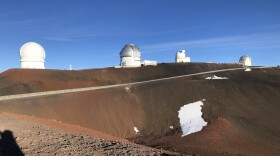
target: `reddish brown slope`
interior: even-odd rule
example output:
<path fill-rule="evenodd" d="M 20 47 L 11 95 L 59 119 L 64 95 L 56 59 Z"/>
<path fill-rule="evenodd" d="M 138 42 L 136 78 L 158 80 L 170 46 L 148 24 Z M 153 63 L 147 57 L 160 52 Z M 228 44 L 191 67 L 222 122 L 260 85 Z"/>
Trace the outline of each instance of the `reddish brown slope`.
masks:
<path fill-rule="evenodd" d="M 12 69 L 7 71 L 0 74 L 0 95 L 7 95 L 32 92 L 45 91 L 64 89 L 84 87 L 106 85 L 141 81 L 173 76 L 181 75 L 199 72 L 204 71 L 221 69 L 241 67 L 239 65 L 229 64 L 216 64 L 194 63 L 189 63 L 187 64 L 161 64 L 155 67 L 151 66 L 144 67 L 138 68 L 123 68 L 119 69 L 111 68 L 100 69 L 84 70 L 77 71 L 57 70 L 50 70 L 28 69 Z"/>
<path fill-rule="evenodd" d="M 135 135 L 133 129 L 134 125 L 142 125 L 142 120 L 144 116 L 142 108 L 139 101 L 138 97 L 134 95 L 128 97 L 127 94 L 123 88 L 116 88 L 108 90 L 100 90 L 97 92 L 92 91 L 90 92 L 85 92 L 74 94 L 69 94 L 38 98 L 22 100 L 14 100 L 7 102 L 3 102 L 1 106 L 4 106 L 0 110 L 8 111 L 12 110 L 13 112 L 36 116 L 45 118 L 52 119 L 91 128 L 97 130 L 117 136 L 123 137 Z M 5 106 L 3 105 L 8 104 Z"/>
<path fill-rule="evenodd" d="M 0 132 L 1 136 L 0 141 L 0 156 L 11 156 L 32 155 L 168 155 L 180 155 L 177 153 L 169 152 L 162 150 L 158 150 L 139 145 L 133 144 L 126 140 L 114 137 L 82 127 L 66 124 L 59 122 L 22 115 L 7 113 L 0 113 Z"/>
<path fill-rule="evenodd" d="M 146 121 L 144 127 L 149 127 L 146 135 L 151 136 L 140 139 L 147 145 L 168 148 L 175 148 L 184 151 L 193 151 L 201 153 L 212 151 L 216 155 L 218 153 L 246 154 L 261 155 L 269 155 L 268 153 L 275 155 L 279 154 L 280 134 L 280 126 L 278 123 L 280 107 L 280 70 L 258 70 L 248 73 L 243 71 L 227 72 L 218 76 L 228 76 L 230 80 L 208 80 L 198 77 L 194 80 L 185 80 L 171 81 L 167 83 L 161 83 L 141 85 L 137 88 L 137 92 L 141 92 L 140 98 L 145 107 L 145 112 L 150 115 L 146 117 Z M 222 140 L 217 140 L 218 146 L 213 144 L 205 138 L 211 137 L 210 133 L 199 133 L 180 139 L 180 129 L 174 130 L 170 130 L 168 126 L 172 125 L 179 128 L 177 112 L 182 105 L 202 99 L 207 100 L 203 109 L 205 120 L 214 122 L 219 117 L 223 118 L 231 126 L 235 128 L 237 133 L 233 133 L 224 128 L 220 128 Z M 241 138 L 239 142 L 237 138 Z M 210 130 L 216 132 L 212 129 Z"/>
<path fill-rule="evenodd" d="M 130 86 L 131 92 L 127 93 L 123 87 L 78 93 L 28 99 L 22 100 L 2 101 L 0 104 L 0 110 L 5 111 L 9 111 L 63 121 L 63 122 L 76 124 L 97 130 L 117 136 L 128 138 L 135 138 L 139 141 L 150 146 L 161 147 L 168 149 L 173 149 L 178 151 L 202 154 L 224 154 L 227 152 L 231 154 L 263 154 L 267 155 L 279 152 L 280 136 L 280 125 L 278 124 L 280 107 L 279 105 L 280 97 L 280 70 L 276 69 L 271 69 L 253 70 L 252 72 L 236 71 L 217 74 L 219 76 L 226 76 L 231 79 L 225 80 L 205 80 L 204 78 L 208 75 L 177 79 Z M 178 116 L 178 110 L 185 104 L 193 102 L 202 99 L 207 100 L 203 108 L 204 118 L 212 123 L 201 132 L 182 138 L 180 137 L 181 133 Z M 175 68 L 179 71 L 183 72 L 187 69 L 188 65 L 182 66 L 171 65 L 165 67 L 168 72 Z M 135 135 L 132 127 L 137 126 L 142 136 Z M 175 127 L 174 131 L 169 128 L 171 125 Z M 205 65 L 196 65 L 198 69 Z M 143 75 L 150 75 L 144 72 Z M 133 78 L 136 75 L 131 74 Z"/>

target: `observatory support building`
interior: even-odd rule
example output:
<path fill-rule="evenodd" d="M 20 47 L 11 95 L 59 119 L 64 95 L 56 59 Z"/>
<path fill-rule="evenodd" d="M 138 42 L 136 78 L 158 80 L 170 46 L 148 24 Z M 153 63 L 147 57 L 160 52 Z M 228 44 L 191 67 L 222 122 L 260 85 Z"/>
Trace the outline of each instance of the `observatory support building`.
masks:
<path fill-rule="evenodd" d="M 23 45 L 20 50 L 20 56 L 21 68 L 38 69 L 45 69 L 45 64 L 44 66 L 46 56 L 44 48 L 40 45 L 34 42 L 30 42 Z"/>
<path fill-rule="evenodd" d="M 179 50 L 176 54 L 175 61 L 177 63 L 181 63 L 190 62 L 190 57 L 187 57 L 185 53 L 187 51 L 183 50 Z"/>

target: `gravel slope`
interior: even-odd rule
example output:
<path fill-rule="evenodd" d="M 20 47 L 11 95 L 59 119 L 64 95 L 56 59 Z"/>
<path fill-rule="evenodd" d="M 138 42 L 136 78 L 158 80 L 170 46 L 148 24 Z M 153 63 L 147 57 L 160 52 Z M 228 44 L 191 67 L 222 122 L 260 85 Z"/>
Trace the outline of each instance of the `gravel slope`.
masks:
<path fill-rule="evenodd" d="M 0 146 L 0 156 L 27 155 L 79 155 L 83 156 L 90 155 L 169 155 L 173 155 L 174 153 L 158 150 L 130 143 L 124 140 L 116 140 L 116 137 L 109 141 L 110 136 L 101 135 L 102 139 L 91 135 L 99 135 L 98 132 L 92 132 L 89 130 L 82 130 L 82 128 L 69 125 L 52 121 L 25 116 L 6 113 L 0 113 L 0 129 L 1 133 Z M 78 129 L 90 135 L 75 133 Z"/>

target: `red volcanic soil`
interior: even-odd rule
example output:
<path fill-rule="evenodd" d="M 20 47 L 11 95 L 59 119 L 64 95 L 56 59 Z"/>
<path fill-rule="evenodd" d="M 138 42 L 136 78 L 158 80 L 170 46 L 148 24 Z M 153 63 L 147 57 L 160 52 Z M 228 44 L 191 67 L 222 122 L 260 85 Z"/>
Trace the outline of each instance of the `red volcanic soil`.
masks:
<path fill-rule="evenodd" d="M 85 127 L 118 137 L 125 138 L 144 145 L 185 153 L 205 155 L 232 155 L 236 154 L 245 155 L 280 155 L 280 126 L 277 122 L 280 118 L 280 69 L 275 67 L 270 69 L 254 69 L 250 73 L 243 70 L 218 73 L 214 75 L 230 78 L 222 80 L 208 80 L 204 78 L 214 74 L 209 74 L 141 84 L 126 86 L 130 88 L 130 93 L 122 87 L 83 92 L 4 101 L 0 101 L 0 111 L 11 112 L 60 121 L 64 123 L 79 125 Z M 139 81 L 186 74 L 218 69 L 239 67 L 238 65 L 212 64 L 191 64 L 163 64 L 156 67 L 146 67 L 130 69 L 104 69 L 77 71 L 33 70 L 11 70 L 0 74 L 0 93 L 3 95 L 12 93 L 31 92 L 69 88 L 112 84 Z M 178 112 L 182 106 L 206 98 L 202 109 L 204 118 L 209 124 L 201 131 L 182 138 L 182 134 L 179 122 Z M 134 132 L 133 127 L 139 128 L 140 135 Z M 175 129 L 169 129 L 171 125 Z"/>
<path fill-rule="evenodd" d="M 149 66 L 138 68 L 122 68 L 118 69 L 114 68 L 97 69 L 87 70 L 75 70 L 71 71 L 67 70 L 52 70 L 30 69 L 11 69 L 4 72 L 0 74 L 0 95 L 6 95 L 44 91 L 56 90 L 65 89 L 86 87 L 106 85 L 134 82 L 174 76 L 187 74 L 205 71 L 221 69 L 234 68 L 240 67 L 239 65 L 231 64 L 217 64 L 195 63 L 189 64 L 161 64 L 155 67 L 153 66 Z"/>
<path fill-rule="evenodd" d="M 0 113 L 0 132 L 1 136 L 0 141 L 0 156 L 38 155 L 165 155 L 178 155 L 178 153 L 170 152 L 162 150 L 159 150 L 131 143 L 126 140 L 118 138 L 89 129 L 73 125 L 65 124 L 60 122 L 22 115 L 9 113 Z"/>
<path fill-rule="evenodd" d="M 217 118 L 210 121 L 207 126 L 201 131 L 181 138 L 182 133 L 171 132 L 163 136 L 152 137 L 135 139 L 135 143 L 141 143 L 151 147 L 160 148 L 172 151 L 178 151 L 189 154 L 194 155 L 198 154 L 201 155 L 211 155 L 215 156 L 220 155 L 279 155 L 279 151 L 275 150 L 272 151 L 260 142 L 254 140 L 254 138 L 244 135 L 227 120 L 223 118 Z"/>
<path fill-rule="evenodd" d="M 40 118 L 37 117 L 24 115 L 4 112 L 1 114 L 10 117 L 11 117 L 17 120 L 30 121 L 34 123 L 51 127 L 55 129 L 60 130 L 64 132 L 67 132 L 75 134 L 85 134 L 91 136 L 97 137 L 101 139 L 105 139 L 109 140 L 122 142 L 125 143 L 130 143 L 128 140 L 112 136 L 104 133 L 87 128 L 82 127 L 71 124 L 62 123 L 62 122 L 52 119 L 52 120 Z"/>

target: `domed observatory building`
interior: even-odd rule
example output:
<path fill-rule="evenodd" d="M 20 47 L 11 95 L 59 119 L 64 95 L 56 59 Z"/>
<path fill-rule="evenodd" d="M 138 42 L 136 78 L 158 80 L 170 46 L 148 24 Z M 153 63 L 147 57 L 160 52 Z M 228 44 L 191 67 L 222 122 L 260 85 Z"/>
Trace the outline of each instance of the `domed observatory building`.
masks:
<path fill-rule="evenodd" d="M 45 64 L 44 66 L 46 56 L 44 48 L 40 45 L 34 42 L 30 42 L 23 45 L 20 50 L 20 56 L 21 68 L 38 69 L 45 69 Z"/>
<path fill-rule="evenodd" d="M 185 53 L 187 51 L 183 50 L 179 50 L 176 54 L 175 62 L 177 63 L 181 63 L 190 62 L 190 57 L 187 57 Z"/>
<path fill-rule="evenodd" d="M 120 66 L 125 67 L 140 67 L 141 65 L 141 53 L 139 49 L 136 45 L 132 44 L 126 44 L 123 48 L 120 53 Z"/>
<path fill-rule="evenodd" d="M 244 55 L 240 58 L 239 63 L 240 64 L 243 66 L 252 66 L 252 60 L 248 55 Z"/>

